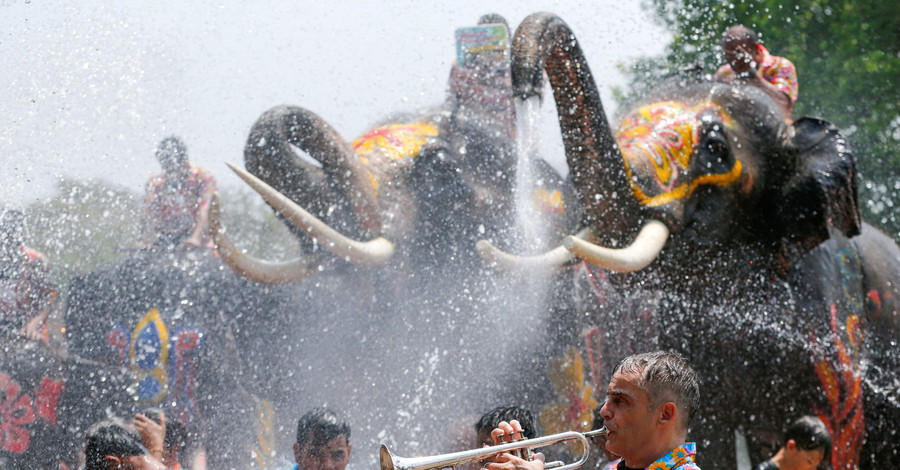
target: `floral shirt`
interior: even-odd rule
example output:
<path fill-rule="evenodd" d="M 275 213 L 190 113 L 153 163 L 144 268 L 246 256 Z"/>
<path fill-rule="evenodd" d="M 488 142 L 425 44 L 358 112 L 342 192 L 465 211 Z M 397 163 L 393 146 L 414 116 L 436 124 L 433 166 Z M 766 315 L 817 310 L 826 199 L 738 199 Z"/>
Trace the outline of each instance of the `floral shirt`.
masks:
<path fill-rule="evenodd" d="M 56 287 L 51 277 L 49 267 L 43 254 L 35 250 L 22 246 L 19 261 L 11 266 L 0 266 L 0 328 L 14 328 L 17 332 L 27 321 L 41 313 L 53 303 L 57 295 Z"/>
<path fill-rule="evenodd" d="M 787 95 L 792 106 L 796 101 L 798 96 L 798 81 L 796 68 L 792 62 L 782 57 L 771 55 L 765 47 L 758 45 L 764 56 L 763 60 L 757 65 L 757 69 L 763 79 L 773 84 L 780 90 Z M 716 71 L 715 78 L 721 81 L 728 83 L 734 80 L 736 76 L 734 71 L 729 64 L 724 64 Z"/>
<path fill-rule="evenodd" d="M 148 229 L 159 236 L 175 242 L 179 242 L 190 236 L 194 228 L 198 212 L 209 204 L 212 196 L 217 191 L 215 180 L 210 173 L 190 163 L 189 174 L 183 185 L 177 186 L 169 183 L 165 174 L 161 173 L 151 177 L 146 186 L 143 212 L 148 224 Z M 211 242 L 208 234 L 203 234 L 204 244 L 211 247 Z"/>
<path fill-rule="evenodd" d="M 694 461 L 694 457 L 696 454 L 696 443 L 690 442 L 676 448 L 661 458 L 646 467 L 646 470 L 701 470 Z M 623 459 L 611 462 L 607 465 L 604 470 L 623 470 L 627 468 Z"/>

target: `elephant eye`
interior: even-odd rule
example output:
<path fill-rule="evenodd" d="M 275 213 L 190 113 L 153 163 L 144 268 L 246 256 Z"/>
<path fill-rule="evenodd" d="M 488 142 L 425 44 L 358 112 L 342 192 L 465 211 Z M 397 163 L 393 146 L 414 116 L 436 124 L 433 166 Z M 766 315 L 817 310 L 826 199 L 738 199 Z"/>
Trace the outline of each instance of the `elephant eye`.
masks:
<path fill-rule="evenodd" d="M 716 173 L 727 172 L 730 168 L 733 162 L 733 158 L 727 142 L 725 133 L 723 127 L 718 123 L 714 123 L 705 129 L 702 135 L 700 151 L 701 163 L 706 173 Z"/>

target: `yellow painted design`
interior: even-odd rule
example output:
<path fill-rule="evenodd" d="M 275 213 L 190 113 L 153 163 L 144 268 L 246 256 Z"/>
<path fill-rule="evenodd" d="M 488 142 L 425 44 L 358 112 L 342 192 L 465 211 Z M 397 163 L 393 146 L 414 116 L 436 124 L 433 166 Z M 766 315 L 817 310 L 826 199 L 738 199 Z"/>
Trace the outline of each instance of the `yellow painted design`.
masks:
<path fill-rule="evenodd" d="M 572 430 L 584 432 L 590 430 L 593 423 L 593 412 L 598 403 L 593 396 L 593 388 L 585 379 L 583 360 L 581 355 L 576 348 L 569 348 L 564 357 L 553 361 L 549 367 L 548 375 L 558 397 L 558 401 L 547 405 L 540 410 L 539 421 L 547 434 L 553 434 Z"/>
<path fill-rule="evenodd" d="M 690 160 L 699 142 L 700 114 L 709 110 L 715 112 L 726 128 L 734 126 L 734 121 L 723 109 L 713 102 L 706 100 L 691 106 L 681 102 L 664 101 L 642 107 L 629 114 L 622 122 L 616 137 L 622 151 L 626 173 L 634 196 L 642 205 L 657 206 L 678 199 L 688 197 L 700 184 L 726 185 L 736 181 L 741 173 L 742 165 L 738 160 L 727 173 L 701 176 L 691 181 L 683 181 L 690 166 Z M 636 183 L 631 164 L 643 161 L 650 162 L 660 195 L 648 196 Z"/>
<path fill-rule="evenodd" d="M 420 121 L 415 123 L 405 124 L 396 123 L 382 126 L 372 130 L 353 141 L 352 145 L 357 154 L 362 156 L 377 149 L 382 150 L 390 159 L 399 160 L 406 158 L 414 158 L 428 141 L 439 134 L 437 127 L 428 121 Z"/>
<path fill-rule="evenodd" d="M 256 424 L 256 431 L 257 445 L 253 452 L 255 461 L 260 469 L 275 468 L 274 461 L 275 450 L 274 447 L 275 438 L 274 433 L 274 407 L 271 401 L 264 399 L 258 402 L 257 407 L 258 420 Z"/>
<path fill-rule="evenodd" d="M 157 380 L 160 388 L 156 394 L 139 400 L 140 406 L 154 405 L 160 403 L 168 392 L 168 375 L 166 371 L 169 352 L 169 334 L 157 308 L 152 308 L 138 323 L 132 332 L 129 353 L 129 364 L 134 377 L 135 383 L 139 383 L 146 378 L 151 377 Z M 143 369 L 138 367 L 136 353 L 136 345 L 140 337 L 141 330 L 151 324 L 156 328 L 160 347 L 159 356 L 153 369 Z"/>
<path fill-rule="evenodd" d="M 699 185 L 707 184 L 723 186 L 728 184 L 737 180 L 742 171 L 742 165 L 740 161 L 736 161 L 730 172 L 723 174 L 703 175 L 690 182 L 678 186 L 671 191 L 652 197 L 647 197 L 642 194 L 638 198 L 641 204 L 651 207 L 656 207 L 681 198 L 689 197 Z"/>
<path fill-rule="evenodd" d="M 561 191 L 556 190 L 549 192 L 543 187 L 532 193 L 532 200 L 535 210 L 545 213 L 560 213 L 564 211 L 564 203 Z"/>

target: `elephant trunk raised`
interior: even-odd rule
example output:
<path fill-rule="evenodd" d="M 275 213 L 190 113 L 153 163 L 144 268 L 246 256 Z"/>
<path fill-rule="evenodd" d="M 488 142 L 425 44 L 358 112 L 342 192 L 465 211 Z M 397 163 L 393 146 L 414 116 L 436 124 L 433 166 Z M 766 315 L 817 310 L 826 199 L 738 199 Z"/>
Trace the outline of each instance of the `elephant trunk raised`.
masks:
<path fill-rule="evenodd" d="M 542 255 L 527 257 L 519 257 L 500 252 L 486 241 L 479 242 L 478 248 L 485 260 L 509 269 L 526 269 L 537 266 L 553 269 L 577 257 L 606 269 L 625 272 L 642 269 L 654 260 L 666 242 L 669 232 L 665 224 L 652 220 L 642 226 L 641 213 L 628 185 L 622 155 L 603 108 L 599 93 L 583 53 L 572 31 L 564 21 L 549 13 L 537 13 L 526 18 L 517 30 L 513 41 L 512 74 L 514 95 L 522 99 L 541 96 L 545 71 L 554 94 L 570 176 L 582 209 L 584 227 L 594 227 L 601 220 L 605 233 L 594 233 L 588 230 L 566 238 L 564 245 Z M 635 234 L 640 227 L 640 232 L 632 244 L 625 249 L 612 249 L 594 245 L 594 240 L 614 245 Z"/>

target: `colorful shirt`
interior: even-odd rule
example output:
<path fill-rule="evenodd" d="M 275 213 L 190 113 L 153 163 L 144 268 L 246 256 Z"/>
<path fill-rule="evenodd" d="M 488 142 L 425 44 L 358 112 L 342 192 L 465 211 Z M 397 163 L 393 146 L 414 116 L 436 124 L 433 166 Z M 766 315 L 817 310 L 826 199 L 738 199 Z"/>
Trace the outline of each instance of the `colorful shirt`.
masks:
<path fill-rule="evenodd" d="M 763 79 L 773 84 L 781 91 L 787 95 L 792 106 L 796 101 L 798 96 L 798 81 L 796 68 L 792 62 L 782 57 L 771 55 L 765 47 L 758 45 L 764 56 L 761 62 L 757 65 L 757 69 Z M 728 84 L 736 78 L 736 74 L 729 64 L 724 64 L 716 71 L 715 78 Z"/>
<path fill-rule="evenodd" d="M 179 186 L 169 183 L 165 174 L 156 174 L 149 180 L 146 186 L 143 212 L 150 229 L 158 236 L 173 242 L 179 242 L 189 237 L 194 229 L 198 212 L 209 204 L 212 196 L 217 191 L 215 181 L 210 173 L 190 163 L 189 173 L 184 183 Z M 212 247 L 208 233 L 204 233 L 203 240 L 206 245 Z"/>
<path fill-rule="evenodd" d="M 30 320 L 48 308 L 54 301 L 57 295 L 56 287 L 52 279 L 49 268 L 44 255 L 37 251 L 23 246 L 17 263 L 10 266 L 0 266 L 0 329 L 14 328 L 16 332 Z"/>
<path fill-rule="evenodd" d="M 695 464 L 694 457 L 696 454 L 696 443 L 690 442 L 676 448 L 661 458 L 646 467 L 646 470 L 700 470 L 700 467 Z M 622 470 L 627 469 L 624 460 L 620 459 L 608 464 L 604 470 Z"/>

